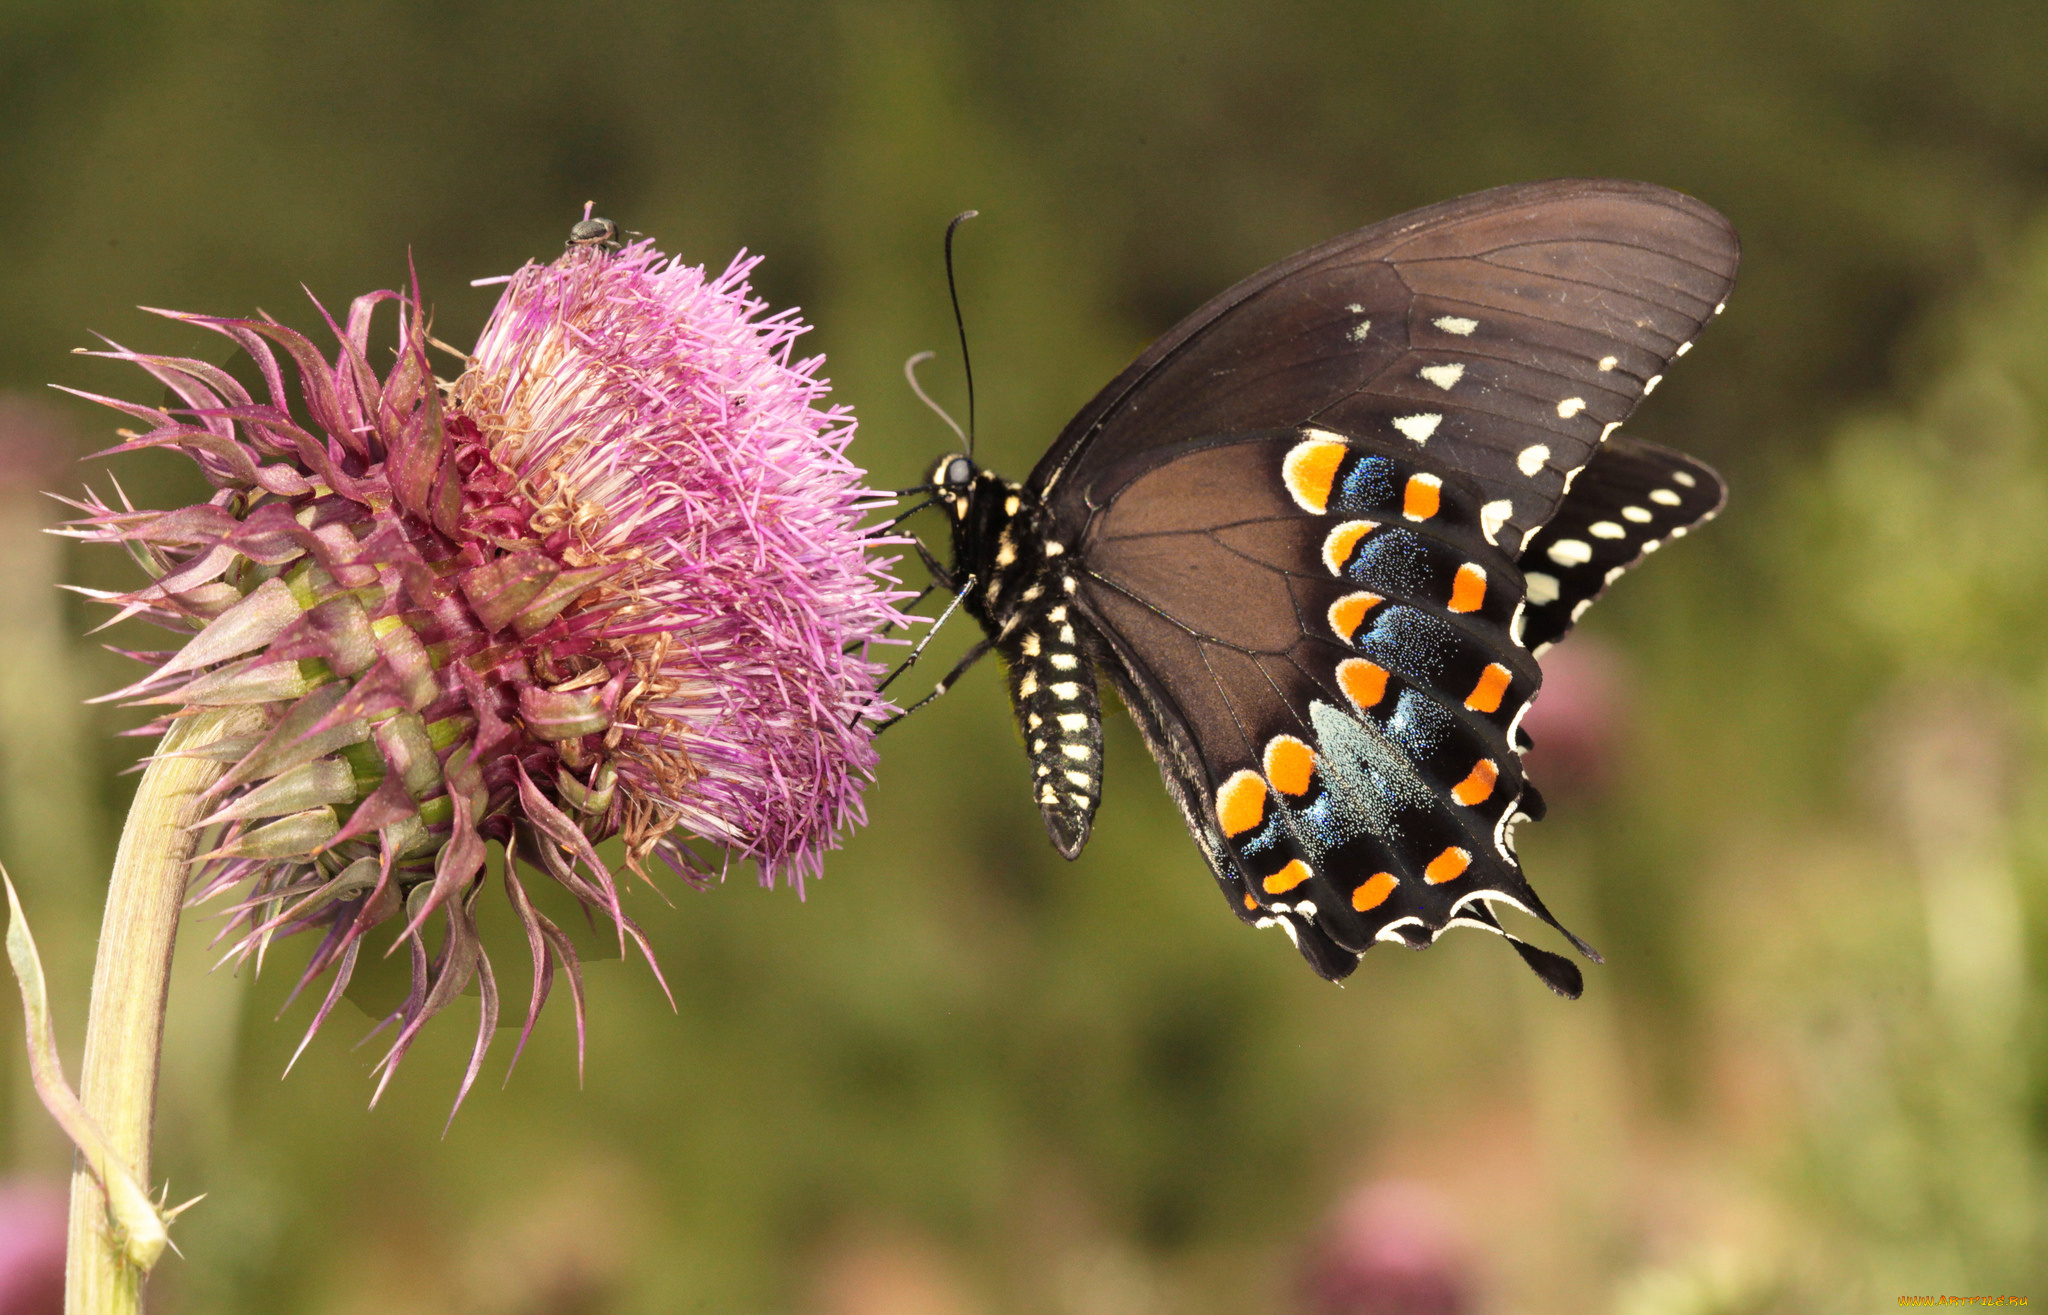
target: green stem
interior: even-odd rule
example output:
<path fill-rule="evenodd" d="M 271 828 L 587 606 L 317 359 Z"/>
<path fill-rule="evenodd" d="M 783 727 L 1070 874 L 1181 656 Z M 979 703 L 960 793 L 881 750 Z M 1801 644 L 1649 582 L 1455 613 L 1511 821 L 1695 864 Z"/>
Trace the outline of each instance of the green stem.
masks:
<path fill-rule="evenodd" d="M 183 718 L 166 734 L 138 787 L 124 827 L 110 881 L 94 974 L 81 1084 L 85 1109 L 104 1132 L 109 1148 L 142 1184 L 150 1182 L 150 1146 L 165 1004 L 178 922 L 186 894 L 187 872 L 197 835 L 192 827 L 204 814 L 201 797 L 226 769 L 219 763 L 179 754 L 255 728 L 261 715 L 251 708 L 229 708 Z M 141 1311 L 146 1272 L 131 1263 L 109 1224 L 107 1200 L 93 1174 L 80 1162 L 73 1169 L 66 1289 L 66 1315 L 132 1315 Z"/>

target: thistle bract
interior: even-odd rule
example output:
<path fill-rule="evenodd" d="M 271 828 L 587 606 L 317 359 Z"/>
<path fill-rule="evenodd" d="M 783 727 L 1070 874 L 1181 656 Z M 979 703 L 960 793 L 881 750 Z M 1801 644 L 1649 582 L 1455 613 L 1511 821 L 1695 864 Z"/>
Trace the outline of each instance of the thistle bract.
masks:
<path fill-rule="evenodd" d="M 202 361 L 107 350 L 155 375 L 179 402 L 155 408 L 95 396 L 141 422 L 113 452 L 172 447 L 195 459 L 217 492 L 206 502 L 170 511 L 135 510 L 88 495 L 70 534 L 128 546 L 154 581 L 106 601 L 192 635 L 118 698 L 170 707 L 171 715 L 246 704 L 252 729 L 205 750 L 226 764 L 209 821 L 219 836 L 195 873 L 197 898 L 236 892 L 228 923 L 235 955 L 258 955 L 279 934 L 319 933 L 300 986 L 332 973 L 308 1040 L 343 993 L 369 930 L 395 919 L 414 968 L 378 1091 L 424 1022 L 475 980 L 484 1014 L 463 1090 L 473 1081 L 497 1018 L 498 988 L 474 924 L 490 840 L 503 845 L 502 884 L 525 932 L 534 972 L 521 1049 L 560 964 L 581 1002 L 573 944 L 529 899 L 516 859 L 547 875 L 647 951 L 596 843 L 617 835 L 633 872 L 658 864 L 695 883 L 712 875 L 690 838 L 757 861 L 763 882 L 801 882 L 860 814 L 875 722 L 887 715 L 868 648 L 903 619 L 879 538 L 862 520 L 882 503 L 844 454 L 855 425 L 816 373 L 822 359 L 790 360 L 802 323 L 751 295 L 745 255 L 714 279 L 639 242 L 615 252 L 587 245 L 513 275 L 474 352 L 452 384 L 435 379 L 419 289 L 356 299 L 328 359 L 310 338 L 271 321 L 156 312 L 230 337 L 254 363 L 259 390 Z M 374 369 L 371 325 L 385 302 L 397 307 L 396 362 Z M 429 922 L 446 926 L 430 954 Z"/>

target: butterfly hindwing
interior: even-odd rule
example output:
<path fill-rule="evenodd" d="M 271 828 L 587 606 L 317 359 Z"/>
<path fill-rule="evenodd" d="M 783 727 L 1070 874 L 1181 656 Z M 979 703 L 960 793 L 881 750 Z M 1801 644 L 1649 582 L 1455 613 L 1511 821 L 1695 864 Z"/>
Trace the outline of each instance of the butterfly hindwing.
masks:
<path fill-rule="evenodd" d="M 1181 741 L 1177 752 L 1158 754 L 1234 908 L 1247 920 L 1279 922 L 1323 975 L 1340 976 L 1377 940 L 1424 945 L 1482 899 L 1500 899 L 1547 917 L 1519 873 L 1507 836 L 1523 783 L 1512 728 L 1540 681 L 1540 668 L 1509 637 L 1523 587 L 1510 559 L 1484 536 L 1481 496 L 1467 481 L 1434 473 L 1416 455 L 1326 430 L 1209 441 L 1151 455 L 1121 488 L 1108 489 L 1081 545 L 1086 574 L 1079 598 L 1140 688 L 1132 706 L 1173 729 L 1147 736 Z"/>
<path fill-rule="evenodd" d="M 1706 464 L 1668 448 L 1618 435 L 1611 438 L 1578 477 L 1556 515 L 1533 536 L 1519 558 L 1529 590 L 1520 638 L 1537 656 L 1557 642 L 1616 578 L 1668 541 L 1713 517 L 1725 502 L 1725 484 Z"/>

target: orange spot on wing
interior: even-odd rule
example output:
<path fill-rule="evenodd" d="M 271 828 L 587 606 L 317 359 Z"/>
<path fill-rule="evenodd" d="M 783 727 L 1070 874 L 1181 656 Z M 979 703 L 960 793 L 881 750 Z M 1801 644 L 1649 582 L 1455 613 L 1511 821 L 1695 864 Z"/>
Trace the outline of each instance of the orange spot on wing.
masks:
<path fill-rule="evenodd" d="M 1499 663 L 1491 663 L 1485 668 L 1464 704 L 1470 710 L 1491 714 L 1497 711 L 1512 678 L 1510 671 Z"/>
<path fill-rule="evenodd" d="M 1248 910 L 1256 910 L 1259 906 L 1256 897 L 1251 893 L 1248 890 L 1243 897 L 1244 907 Z"/>
<path fill-rule="evenodd" d="M 1347 521 L 1334 528 L 1326 538 L 1323 550 L 1325 564 L 1333 574 L 1341 574 L 1359 541 L 1377 527 L 1377 523 L 1369 521 Z"/>
<path fill-rule="evenodd" d="M 1332 604 L 1328 611 L 1328 618 L 1333 629 L 1347 643 L 1351 641 L 1371 610 L 1384 601 L 1380 596 L 1371 593 L 1361 592 L 1346 595 Z"/>
<path fill-rule="evenodd" d="M 1452 796 L 1457 803 L 1468 807 L 1472 807 L 1484 802 L 1491 796 L 1498 778 L 1498 770 L 1493 760 L 1481 759 L 1462 782 L 1452 790 Z"/>
<path fill-rule="evenodd" d="M 1404 492 L 1403 515 L 1410 520 L 1426 520 L 1436 515 L 1440 507 L 1441 479 L 1434 475 L 1420 473 L 1409 477 Z"/>
<path fill-rule="evenodd" d="M 1370 877 L 1355 890 L 1351 900 L 1357 912 L 1367 912 L 1383 903 L 1398 885 L 1398 879 L 1389 873 L 1379 872 Z"/>
<path fill-rule="evenodd" d="M 1264 819 L 1267 793 L 1265 783 L 1254 771 L 1240 770 L 1227 779 L 1218 790 L 1216 808 L 1219 825 L 1226 837 L 1234 837 L 1257 828 Z"/>
<path fill-rule="evenodd" d="M 1265 775 L 1274 789 L 1287 796 L 1296 797 L 1306 794 L 1313 783 L 1315 771 L 1313 752 L 1306 743 L 1292 736 L 1275 736 L 1267 745 L 1264 754 Z"/>
<path fill-rule="evenodd" d="M 1474 564 L 1467 563 L 1458 567 L 1448 605 L 1449 610 L 1454 613 L 1468 613 L 1478 610 L 1484 602 L 1486 592 L 1487 578 L 1484 569 Z"/>
<path fill-rule="evenodd" d="M 1368 660 L 1352 658 L 1339 662 L 1336 675 L 1340 688 L 1359 710 L 1364 711 L 1376 706 L 1385 696 L 1389 672 Z"/>
<path fill-rule="evenodd" d="M 1470 865 L 1473 856 L 1467 851 L 1456 846 L 1446 848 L 1426 866 L 1423 879 L 1430 884 L 1442 884 L 1453 880 L 1462 875 Z"/>
<path fill-rule="evenodd" d="M 1289 492 L 1304 509 L 1318 515 L 1326 513 L 1329 495 L 1337 472 L 1349 450 L 1344 443 L 1332 439 L 1318 438 L 1299 443 L 1289 451 L 1283 462 L 1283 478 Z"/>
<path fill-rule="evenodd" d="M 1273 895 L 1286 893 L 1310 879 L 1312 872 L 1308 865 L 1300 859 L 1293 859 L 1278 871 L 1264 878 L 1262 884 L 1266 893 Z"/>

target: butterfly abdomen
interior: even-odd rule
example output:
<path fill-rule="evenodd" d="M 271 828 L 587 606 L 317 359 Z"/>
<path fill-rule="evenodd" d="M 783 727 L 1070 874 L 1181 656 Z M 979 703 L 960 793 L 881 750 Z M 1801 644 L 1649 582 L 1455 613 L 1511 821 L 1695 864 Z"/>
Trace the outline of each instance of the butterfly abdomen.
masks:
<path fill-rule="evenodd" d="M 976 581 L 963 600 L 1006 663 L 1014 711 L 1032 763 L 1032 791 L 1055 846 L 1069 859 L 1077 857 L 1087 840 L 1102 785 L 1102 747 L 1095 636 L 1075 602 L 1079 582 L 1069 544 L 1045 531 L 1041 507 L 1021 486 L 979 469 L 966 489 L 947 501 L 954 518 L 954 572 L 963 586 L 971 573 Z"/>

